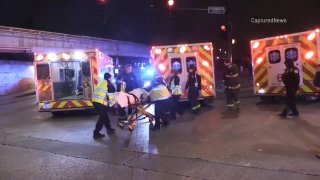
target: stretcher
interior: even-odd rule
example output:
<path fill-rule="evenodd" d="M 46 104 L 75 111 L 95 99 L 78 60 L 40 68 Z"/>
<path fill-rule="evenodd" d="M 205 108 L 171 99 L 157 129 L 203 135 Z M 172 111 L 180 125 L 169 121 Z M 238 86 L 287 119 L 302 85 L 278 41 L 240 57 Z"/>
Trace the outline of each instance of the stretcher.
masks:
<path fill-rule="evenodd" d="M 115 98 L 117 105 L 121 107 L 122 108 L 127 107 L 132 109 L 132 113 L 125 119 L 119 119 L 118 126 L 122 129 L 124 129 L 126 125 L 127 126 L 129 131 L 133 131 L 138 121 L 148 118 L 151 123 L 154 119 L 154 115 L 147 111 L 147 110 L 152 104 L 148 99 L 149 93 L 143 89 L 136 89 L 128 93 L 120 92 L 115 94 Z"/>

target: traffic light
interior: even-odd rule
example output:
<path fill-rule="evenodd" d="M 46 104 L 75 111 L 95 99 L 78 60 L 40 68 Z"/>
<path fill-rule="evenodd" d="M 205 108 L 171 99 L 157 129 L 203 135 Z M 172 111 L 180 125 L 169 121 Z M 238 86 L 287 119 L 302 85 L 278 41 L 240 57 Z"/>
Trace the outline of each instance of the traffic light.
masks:
<path fill-rule="evenodd" d="M 106 5 L 108 2 L 108 0 L 98 0 L 98 3 L 101 5 Z"/>
<path fill-rule="evenodd" d="M 175 3 L 175 1 L 173 0 L 168 0 L 168 2 L 167 2 L 170 10 L 171 9 L 174 7 Z"/>
<path fill-rule="evenodd" d="M 221 25 L 220 27 L 221 35 L 223 39 L 227 39 L 228 37 L 229 30 L 227 26 L 225 25 Z"/>

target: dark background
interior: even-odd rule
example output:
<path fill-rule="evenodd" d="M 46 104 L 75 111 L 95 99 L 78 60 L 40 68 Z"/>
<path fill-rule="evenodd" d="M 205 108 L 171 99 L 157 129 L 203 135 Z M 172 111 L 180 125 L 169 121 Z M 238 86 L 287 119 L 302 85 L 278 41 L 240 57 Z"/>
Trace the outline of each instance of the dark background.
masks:
<path fill-rule="evenodd" d="M 221 36 L 220 25 L 227 23 L 224 15 L 211 15 L 204 11 L 174 11 L 170 14 L 167 5 L 167 0 L 108 0 L 106 6 L 102 6 L 97 0 L 0 0 L 0 25 L 42 30 L 72 34 L 93 36 L 141 43 L 149 45 L 174 44 L 184 43 L 213 42 L 216 50 L 222 47 L 223 43 L 223 39 Z M 320 0 L 230 0 L 230 11 L 233 28 L 233 36 L 236 40 L 234 47 L 234 54 L 235 60 L 250 56 L 249 45 L 250 40 L 259 38 L 308 30 L 319 27 L 320 23 Z M 223 6 L 226 0 L 175 0 L 176 3 L 175 8 L 206 8 L 209 6 Z M 287 19 L 287 23 L 283 24 L 251 24 L 251 18 L 283 18 Z"/>

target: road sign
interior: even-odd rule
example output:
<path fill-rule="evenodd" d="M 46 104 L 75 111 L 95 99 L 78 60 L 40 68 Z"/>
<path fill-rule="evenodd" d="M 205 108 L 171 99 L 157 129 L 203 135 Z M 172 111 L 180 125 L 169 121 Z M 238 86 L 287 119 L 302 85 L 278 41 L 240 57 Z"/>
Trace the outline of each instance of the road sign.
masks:
<path fill-rule="evenodd" d="M 225 14 L 226 8 L 222 6 L 211 6 L 209 7 L 208 8 L 208 13 L 211 14 Z"/>

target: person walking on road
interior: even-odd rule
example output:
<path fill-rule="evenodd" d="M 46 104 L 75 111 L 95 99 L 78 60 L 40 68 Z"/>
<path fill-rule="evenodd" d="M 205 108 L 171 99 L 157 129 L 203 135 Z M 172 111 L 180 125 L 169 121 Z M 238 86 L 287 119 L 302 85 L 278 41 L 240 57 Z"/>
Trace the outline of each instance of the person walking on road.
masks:
<path fill-rule="evenodd" d="M 225 109 L 228 110 L 239 110 L 239 105 L 240 103 L 239 98 L 240 86 L 241 86 L 239 82 L 239 70 L 237 65 L 233 63 L 232 63 L 231 59 L 225 59 L 224 61 L 225 69 L 223 77 L 223 80 L 225 88 L 225 92 L 227 104 Z"/>
<path fill-rule="evenodd" d="M 151 129 L 152 131 L 159 130 L 161 125 L 164 127 L 168 126 L 169 124 L 169 122 L 167 120 L 166 113 L 170 105 L 170 93 L 162 77 L 160 76 L 159 76 L 155 78 L 154 82 L 154 86 L 151 90 L 150 92 L 150 96 L 151 102 L 153 102 L 155 105 L 154 109 L 155 113 L 155 124 L 153 128 Z"/>
<path fill-rule="evenodd" d="M 105 73 L 104 76 L 104 80 L 97 85 L 94 90 L 94 94 L 92 99 L 93 105 L 96 111 L 98 112 L 99 116 L 95 129 L 93 133 L 93 139 L 97 139 L 105 137 L 105 135 L 100 133 L 101 129 L 102 130 L 103 126 L 105 126 L 107 130 L 107 134 L 111 135 L 112 134 L 114 133 L 115 129 L 112 128 L 110 124 L 110 120 L 108 114 L 108 106 L 114 104 L 114 96 L 113 94 L 116 90 L 114 86 L 111 82 L 112 77 L 109 73 Z"/>
<path fill-rule="evenodd" d="M 299 88 L 300 78 L 299 68 L 295 67 L 294 62 L 291 60 L 286 60 L 285 63 L 286 68 L 284 73 L 282 75 L 282 80 L 285 86 L 286 92 L 286 103 L 285 107 L 282 112 L 278 115 L 282 117 L 287 117 L 287 115 L 291 116 L 295 116 L 295 117 L 299 116 L 299 112 L 296 105 L 296 95 Z"/>
<path fill-rule="evenodd" d="M 183 113 L 179 103 L 180 98 L 182 94 L 182 91 L 180 83 L 180 79 L 178 75 L 178 71 L 174 70 L 172 70 L 171 73 L 171 77 L 169 83 L 169 88 L 171 91 L 171 99 L 174 105 L 174 108 L 172 108 L 171 115 L 173 119 L 176 119 L 176 113 L 177 113 L 181 116 Z"/>
<path fill-rule="evenodd" d="M 201 76 L 197 74 L 196 70 L 196 66 L 192 65 L 189 66 L 189 70 L 188 79 L 185 87 L 185 91 L 188 91 L 188 99 L 191 105 L 192 111 L 196 113 L 199 112 L 200 108 L 200 104 L 198 100 L 199 96 L 201 93 Z"/>

